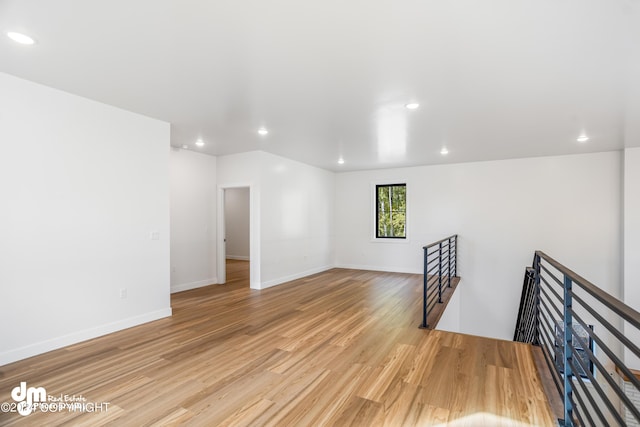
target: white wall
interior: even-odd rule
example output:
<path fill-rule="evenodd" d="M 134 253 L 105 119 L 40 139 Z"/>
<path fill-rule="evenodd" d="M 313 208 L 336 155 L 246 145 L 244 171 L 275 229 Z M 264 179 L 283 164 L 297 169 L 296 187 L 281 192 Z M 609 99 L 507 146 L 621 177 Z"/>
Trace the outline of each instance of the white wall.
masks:
<path fill-rule="evenodd" d="M 338 266 L 421 273 L 421 246 L 454 233 L 459 233 L 459 274 L 462 280 L 456 292 L 460 292 L 460 332 L 512 340 L 525 266 L 530 265 L 536 249 L 541 249 L 615 296 L 621 296 L 621 268 L 621 154 L 617 152 L 604 153 L 369 171 L 338 174 L 336 180 L 336 258 Z M 371 241 L 374 222 L 372 184 L 407 182 L 407 242 L 381 243 Z"/>
<path fill-rule="evenodd" d="M 2 197 L 0 212 L 0 365 L 114 331 L 170 315 L 169 280 L 169 181 L 168 177 L 169 131 L 168 124 L 0 73 L 0 193 Z M 121 298 L 121 289 L 126 289 L 126 298 Z"/>
<path fill-rule="evenodd" d="M 640 148 L 625 149 L 624 155 L 625 159 L 624 172 L 624 302 L 636 310 L 640 312 Z M 640 342 L 640 335 L 638 329 L 626 326 L 625 334 L 636 343 Z M 626 356 L 626 362 L 635 369 L 640 369 L 640 360 L 627 351 Z"/>
<path fill-rule="evenodd" d="M 171 212 L 171 291 L 176 292 L 217 283 L 216 252 L 216 157 L 187 150 L 172 148 L 170 154 Z"/>
<path fill-rule="evenodd" d="M 225 211 L 226 255 L 226 259 L 249 260 L 250 258 L 250 193 L 249 188 L 230 188 L 225 191 L 225 203 L 224 207 Z"/>
<path fill-rule="evenodd" d="M 262 153 L 261 204 L 261 251 L 262 255 L 261 276 L 261 287 L 268 287 L 290 280 L 329 269 L 333 266 L 333 233 L 335 174 L 331 172 L 267 153 Z"/>
<path fill-rule="evenodd" d="M 264 152 L 251 152 L 218 158 L 218 188 L 249 185 L 251 189 L 251 287 L 261 289 L 331 268 L 333 259 L 332 231 L 333 225 L 334 173 Z"/>
<path fill-rule="evenodd" d="M 634 3 L 629 5 L 634 9 L 634 14 L 628 14 L 636 19 L 636 25 L 630 26 L 631 33 L 627 39 L 629 46 L 629 62 L 626 68 L 628 81 L 625 91 L 626 99 L 624 129 L 625 146 L 634 148 L 627 148 L 624 153 L 625 160 L 624 173 L 624 302 L 640 312 L 640 52 L 635 45 L 640 38 L 640 3 Z M 640 370 L 640 359 L 628 352 L 625 354 L 627 364 L 636 369 Z M 640 342 L 640 335 L 635 328 L 626 327 L 625 333 L 637 343 Z"/>

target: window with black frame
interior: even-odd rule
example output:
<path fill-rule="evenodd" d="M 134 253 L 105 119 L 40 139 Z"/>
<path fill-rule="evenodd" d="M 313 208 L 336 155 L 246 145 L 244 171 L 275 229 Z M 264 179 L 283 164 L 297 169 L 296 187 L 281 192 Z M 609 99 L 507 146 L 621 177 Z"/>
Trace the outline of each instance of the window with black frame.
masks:
<path fill-rule="evenodd" d="M 573 354 L 574 358 L 579 358 L 582 363 L 582 365 L 575 360 L 573 364 L 578 371 L 573 373 L 574 376 L 579 375 L 583 378 L 588 379 L 588 377 L 582 366 L 586 366 L 591 374 L 595 377 L 595 367 L 584 348 L 581 342 L 587 344 L 592 354 L 595 354 L 595 344 L 586 330 L 579 324 L 573 324 L 572 348 L 574 349 Z M 564 374 L 563 347 L 564 349 L 564 329 L 562 324 L 556 323 L 555 328 L 555 340 L 554 344 L 556 352 L 555 357 L 555 364 L 559 373 Z M 591 330 L 593 331 L 593 325 L 588 325 Z M 580 337 L 579 341 L 576 337 Z"/>
<path fill-rule="evenodd" d="M 401 184 L 394 184 L 376 185 L 376 238 L 406 239 L 406 184 Z"/>

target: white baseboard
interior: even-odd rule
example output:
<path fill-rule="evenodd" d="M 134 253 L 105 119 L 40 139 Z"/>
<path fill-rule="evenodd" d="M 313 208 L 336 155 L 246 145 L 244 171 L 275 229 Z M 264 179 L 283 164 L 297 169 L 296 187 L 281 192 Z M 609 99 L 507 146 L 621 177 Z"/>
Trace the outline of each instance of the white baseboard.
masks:
<path fill-rule="evenodd" d="M 391 272 L 398 273 L 419 274 L 423 274 L 423 269 L 421 268 L 414 269 L 414 268 L 393 267 L 381 266 L 360 265 L 352 264 L 339 264 L 334 267 L 337 268 L 351 269 L 372 271 Z"/>
<path fill-rule="evenodd" d="M 181 284 L 171 285 L 169 292 L 174 293 L 194 289 L 201 287 L 208 286 L 213 284 L 217 284 L 218 282 L 217 278 L 210 278 L 212 279 L 207 279 L 199 281 Z"/>
<path fill-rule="evenodd" d="M 335 268 L 331 265 L 329 266 L 324 266 L 287 276 L 276 279 L 271 280 L 261 283 L 259 289 L 264 289 L 295 280 L 314 274 L 315 274 Z"/>
<path fill-rule="evenodd" d="M 41 354 L 67 346 L 139 325 L 163 318 L 172 316 L 172 309 L 169 307 L 163 309 L 128 318 L 91 328 L 25 346 L 0 353 L 0 366 Z"/>
<path fill-rule="evenodd" d="M 250 261 L 250 260 L 249 256 L 242 256 L 230 255 L 226 255 L 226 259 L 235 260 Z"/>

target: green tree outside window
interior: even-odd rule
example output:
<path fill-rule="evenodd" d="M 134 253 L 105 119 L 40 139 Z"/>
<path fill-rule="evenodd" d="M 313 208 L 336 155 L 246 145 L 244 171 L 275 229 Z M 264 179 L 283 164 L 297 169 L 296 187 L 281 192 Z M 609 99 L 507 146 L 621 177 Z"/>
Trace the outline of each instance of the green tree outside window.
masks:
<path fill-rule="evenodd" d="M 376 185 L 376 238 L 406 238 L 406 184 L 390 184 L 386 185 Z"/>

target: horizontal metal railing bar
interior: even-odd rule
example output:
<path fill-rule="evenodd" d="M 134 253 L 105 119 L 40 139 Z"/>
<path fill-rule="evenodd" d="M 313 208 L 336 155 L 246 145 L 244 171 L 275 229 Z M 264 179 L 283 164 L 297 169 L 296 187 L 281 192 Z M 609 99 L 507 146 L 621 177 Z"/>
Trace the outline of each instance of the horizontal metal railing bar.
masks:
<path fill-rule="evenodd" d="M 575 338 L 582 347 L 583 351 L 587 354 L 588 358 L 593 362 L 600 372 L 600 373 L 604 375 L 609 375 L 607 370 L 592 352 L 588 343 L 583 340 L 582 337 L 575 333 L 575 328 L 570 332 L 572 332 L 572 337 Z M 602 349 L 610 358 L 612 355 L 615 357 L 608 347 L 598 338 L 596 342 L 598 343 L 599 349 Z M 580 317 L 571 310 L 574 318 L 579 321 L 580 325 L 584 325 L 584 322 L 580 318 Z M 591 328 L 583 326 L 583 327 L 588 334 L 593 337 L 591 333 L 589 333 Z"/>
<path fill-rule="evenodd" d="M 581 378 L 577 382 L 581 388 L 584 392 L 592 407 L 596 412 L 598 416 L 603 423 L 602 425 L 607 425 L 607 423 L 604 415 L 601 411 L 593 398 L 592 394 L 586 387 Z M 582 364 L 580 358 L 574 358 L 585 372 L 589 371 Z M 579 393 L 575 393 L 583 407 L 587 408 L 582 400 Z M 588 411 L 585 411 L 585 413 L 590 420 L 592 425 L 596 425 L 595 424 Z M 574 372 L 578 371 L 572 360 L 571 367 Z M 574 393 L 576 390 L 574 387 Z"/>
<path fill-rule="evenodd" d="M 429 295 L 433 293 L 438 293 L 434 291 L 438 288 L 440 282 L 436 281 L 435 282 L 428 286 L 427 290 Z M 429 292 L 432 291 L 433 289 L 433 292 Z"/>
<path fill-rule="evenodd" d="M 434 283 L 437 283 L 438 281 L 438 275 L 432 275 L 432 276 L 428 278 L 427 282 L 428 286 L 430 286 Z"/>
<path fill-rule="evenodd" d="M 540 275 L 542 276 L 542 271 L 544 271 L 562 288 L 564 288 L 564 283 L 556 277 L 556 275 L 548 269 L 541 263 L 539 264 L 541 271 Z"/>
<path fill-rule="evenodd" d="M 429 244 L 425 246 L 423 246 L 423 250 L 425 248 L 429 248 L 440 243 L 448 240 L 452 238 L 457 240 L 457 233 L 456 235 L 452 235 L 448 237 L 444 238 L 440 240 Z"/>
<path fill-rule="evenodd" d="M 533 313 L 535 312 L 536 298 L 535 292 L 531 291 L 525 297 L 523 304 L 523 314 Z"/>
<path fill-rule="evenodd" d="M 574 387 L 571 401 L 573 405 L 574 411 L 574 415 L 579 422 L 577 425 L 582 426 L 596 426 L 593 419 L 590 414 L 586 405 L 582 397 L 582 393 L 578 391 L 577 387 Z M 582 417 L 583 412 L 590 424 L 585 423 L 584 419 Z"/>
<path fill-rule="evenodd" d="M 434 254 L 439 253 L 439 249 L 437 248 L 431 252 L 427 252 L 427 256 L 430 256 Z M 425 249 L 429 250 L 425 247 L 424 249 Z"/>
<path fill-rule="evenodd" d="M 430 266 L 439 264 L 439 260 L 437 257 L 431 260 L 425 260 L 424 263 L 426 266 Z"/>
<path fill-rule="evenodd" d="M 428 287 L 428 294 L 436 293 L 437 295 L 439 286 L 441 286 L 439 281 L 436 279 L 435 281 L 431 283 Z"/>
<path fill-rule="evenodd" d="M 562 319 L 563 315 L 559 308 L 552 304 L 551 303 L 551 307 L 555 310 L 558 315 L 558 318 Z M 542 297 L 543 294 L 547 299 L 547 300 L 551 301 L 545 291 L 544 288 L 540 287 L 540 293 Z M 544 299 L 541 297 L 540 300 L 541 305 L 547 306 Z M 550 311 L 549 314 L 551 318 L 555 318 L 551 313 Z"/>
<path fill-rule="evenodd" d="M 526 325 L 530 325 L 531 323 L 535 318 L 535 310 L 533 305 L 528 305 L 523 308 L 523 313 L 522 311 L 521 317 L 523 320 L 523 325 L 520 326 L 524 328 Z"/>
<path fill-rule="evenodd" d="M 600 385 L 586 367 L 583 367 L 582 363 L 579 358 L 575 358 L 583 368 L 591 382 L 591 384 L 597 392 L 609 411 L 621 425 L 625 424 L 617 410 L 613 405 Z M 626 396 L 609 376 L 605 369 L 602 374 L 608 381 L 611 388 L 623 402 L 633 405 Z M 603 369 L 598 360 L 590 358 L 590 360 Z M 582 381 L 582 379 L 579 375 L 575 375 L 575 377 L 578 381 Z M 577 349 L 571 344 L 569 344 L 570 348 L 574 351 Z M 586 351 L 586 348 L 582 349 Z"/>
<path fill-rule="evenodd" d="M 630 382 L 640 391 L 640 380 L 637 379 L 620 359 L 600 338 L 581 318 L 578 314 L 571 310 L 573 316 L 588 334 L 596 343 L 599 349 L 603 350 L 605 354 L 609 357 L 616 367 L 622 371 L 628 377 Z M 578 341 L 588 353 L 590 359 L 597 359 L 597 357 L 593 354 L 580 335 L 574 334 Z M 608 375 L 606 368 L 603 374 Z"/>
<path fill-rule="evenodd" d="M 444 279 L 441 283 L 439 280 L 436 280 L 435 284 L 433 288 L 433 289 L 437 289 L 442 286 L 442 289 L 446 288 L 446 282 Z"/>
<path fill-rule="evenodd" d="M 548 345 L 543 343 L 542 344 L 543 355 L 549 371 L 552 375 L 552 378 L 556 386 L 556 388 L 560 396 L 562 397 L 562 388 L 561 384 L 562 380 L 554 364 L 551 359 L 551 354 Z M 544 335 L 543 338 L 547 338 Z"/>
<path fill-rule="evenodd" d="M 640 421 L 640 413 L 629 399 L 626 394 L 610 376 L 608 371 L 591 350 L 587 344 L 579 335 L 573 334 L 573 335 L 581 346 L 583 351 L 589 356 L 589 360 L 598 368 L 598 372 L 606 379 L 611 388 L 639 421 Z M 582 365 L 582 362 L 578 358 L 578 361 L 591 381 L 594 387 L 611 412 L 617 414 L 617 412 L 610 403 L 610 401 L 588 369 Z M 570 348 L 575 349 L 572 344 Z M 604 349 L 609 347 L 598 347 Z M 581 323 L 583 322 L 579 319 Z"/>
<path fill-rule="evenodd" d="M 585 426 L 587 425 L 581 415 L 583 411 L 590 421 L 589 425 L 594 426 L 596 425 L 588 412 L 580 394 L 574 387 L 573 392 L 572 401 L 574 414 L 579 422 L 579 426 Z M 580 405 L 577 405 L 573 397 L 577 398 Z"/>
<path fill-rule="evenodd" d="M 541 275 L 540 277 L 540 281 L 547 285 L 548 288 L 553 294 L 560 303 L 562 303 L 563 299 L 558 292 L 554 289 L 552 285 L 548 283 L 544 277 L 544 276 Z"/>
<path fill-rule="evenodd" d="M 542 336 L 543 339 L 541 341 L 543 345 L 542 347 L 545 348 L 550 358 L 551 357 L 560 357 L 561 353 L 558 347 L 552 344 L 550 335 L 545 333 Z M 559 373 L 557 373 L 555 367 L 553 370 L 557 375 L 559 380 L 561 378 Z M 553 362 L 552 364 L 554 367 L 555 365 Z"/>
<path fill-rule="evenodd" d="M 439 296 L 437 292 L 434 292 L 429 295 L 427 300 L 428 304 L 430 304 L 434 301 L 438 302 L 437 301 Z"/>
<path fill-rule="evenodd" d="M 551 337 L 547 334 L 543 336 L 546 340 L 545 346 L 546 345 L 547 345 L 549 350 L 549 354 L 554 356 L 554 358 L 561 358 L 562 356 L 561 347 L 555 346 L 551 343 Z M 554 370 L 556 369 L 555 367 Z"/>
<path fill-rule="evenodd" d="M 436 254 L 432 256 L 431 259 L 428 259 L 428 263 L 431 263 L 435 261 L 439 261 L 444 257 L 440 257 L 439 254 Z"/>
<path fill-rule="evenodd" d="M 545 333 L 549 338 L 549 340 L 554 340 L 551 342 L 556 342 L 556 338 L 554 332 L 553 326 L 549 323 L 549 321 L 545 316 L 539 324 L 541 331 Z M 554 346 L 554 353 L 556 352 L 555 350 L 556 346 Z"/>
<path fill-rule="evenodd" d="M 428 289 L 428 295 L 430 296 L 434 294 L 437 296 L 438 296 L 439 292 L 440 283 L 437 281 L 431 285 Z"/>
<path fill-rule="evenodd" d="M 427 289 L 427 298 L 430 299 L 435 293 L 436 297 L 438 293 L 438 282 L 435 282 L 435 284 L 431 284 Z"/>
<path fill-rule="evenodd" d="M 427 272 L 428 274 L 433 272 L 437 267 L 438 269 L 439 264 L 436 264 L 430 268 Z M 433 276 L 437 277 L 436 275 Z"/>
<path fill-rule="evenodd" d="M 580 297 L 576 295 L 572 292 L 573 299 L 579 302 L 581 306 L 587 310 L 595 319 L 599 321 L 604 328 L 608 330 L 630 350 L 637 356 L 640 357 L 640 349 L 632 342 L 622 333 L 605 319 L 595 310 L 591 306 L 586 304 Z"/>
<path fill-rule="evenodd" d="M 537 255 L 544 259 L 560 272 L 569 278 L 578 286 L 590 294 L 625 320 L 640 330 L 640 313 L 632 308 L 626 305 L 621 301 L 607 293 L 576 273 L 561 264 L 541 251 L 536 251 Z"/>
<path fill-rule="evenodd" d="M 545 316 L 541 318 L 544 323 L 540 323 L 541 329 L 546 325 L 548 329 L 544 331 L 547 332 L 548 332 L 549 338 L 554 337 L 554 343 L 555 341 L 555 335 L 553 326 L 549 323 L 549 319 Z"/>
<path fill-rule="evenodd" d="M 540 293 L 545 295 L 544 296 L 551 305 L 556 308 L 556 310 L 560 310 L 553 302 L 554 300 L 549 295 L 545 289 L 548 289 L 555 298 L 556 296 L 556 302 L 562 304 L 562 299 L 555 290 L 551 287 L 544 288 L 543 286 L 540 286 Z M 560 317 L 562 317 L 562 314 L 560 314 Z M 560 313 L 559 311 L 557 312 Z"/>

